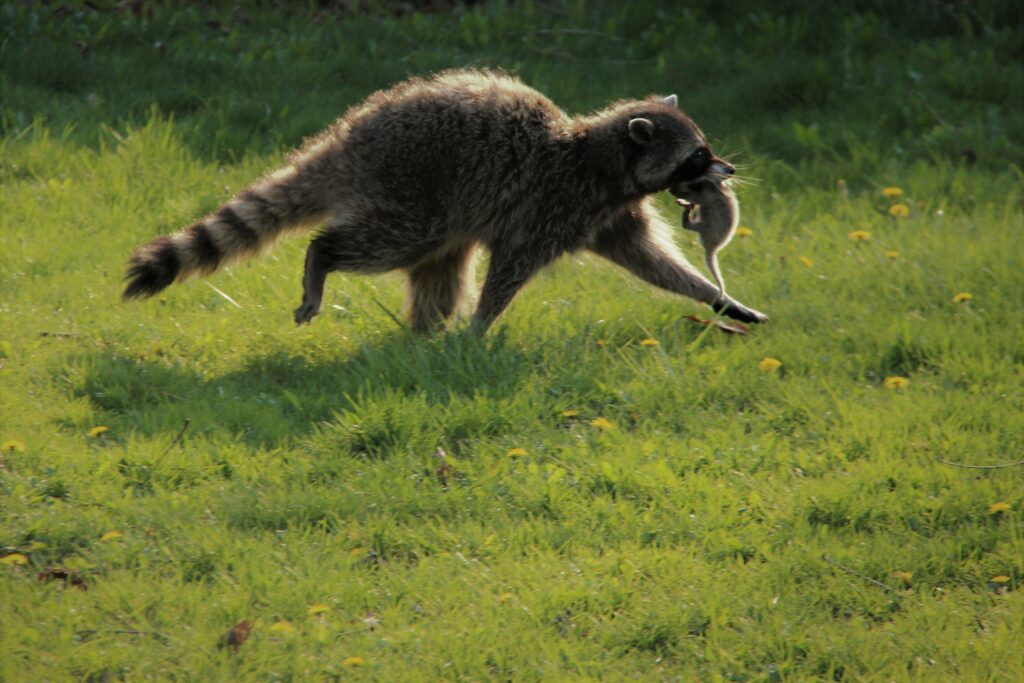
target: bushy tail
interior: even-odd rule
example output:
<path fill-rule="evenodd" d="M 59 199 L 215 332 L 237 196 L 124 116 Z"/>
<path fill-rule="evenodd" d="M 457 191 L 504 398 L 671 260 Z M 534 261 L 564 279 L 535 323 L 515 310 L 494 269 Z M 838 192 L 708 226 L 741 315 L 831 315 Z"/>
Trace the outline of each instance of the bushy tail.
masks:
<path fill-rule="evenodd" d="M 151 297 L 176 281 L 182 281 L 194 275 L 208 275 L 227 263 L 256 255 L 272 244 L 284 231 L 312 226 L 323 219 L 326 211 L 322 195 L 293 167 L 281 171 L 267 179 L 241 192 L 211 215 L 173 234 L 159 237 L 140 247 L 130 259 L 123 299 Z"/>

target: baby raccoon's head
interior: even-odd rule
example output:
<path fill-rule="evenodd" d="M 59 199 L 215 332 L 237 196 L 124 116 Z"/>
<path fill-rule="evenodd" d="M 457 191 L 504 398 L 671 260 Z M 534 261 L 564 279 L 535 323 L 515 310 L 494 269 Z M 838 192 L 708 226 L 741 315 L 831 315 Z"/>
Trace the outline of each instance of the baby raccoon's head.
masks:
<path fill-rule="evenodd" d="M 678 109 L 676 95 L 663 98 L 657 98 L 645 101 L 628 119 L 626 123 L 630 153 L 632 178 L 638 190 L 646 194 L 668 189 L 677 196 L 693 183 L 707 180 L 717 185 L 734 173 L 734 169 L 730 164 L 714 155 L 699 127 Z"/>

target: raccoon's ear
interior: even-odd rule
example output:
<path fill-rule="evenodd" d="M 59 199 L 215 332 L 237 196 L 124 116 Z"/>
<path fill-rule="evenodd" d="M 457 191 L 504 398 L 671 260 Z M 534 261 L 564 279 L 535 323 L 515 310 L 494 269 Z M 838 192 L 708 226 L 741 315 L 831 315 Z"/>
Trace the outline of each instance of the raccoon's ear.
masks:
<path fill-rule="evenodd" d="M 664 103 L 673 108 L 678 108 L 678 99 L 676 94 L 672 94 L 664 98 Z"/>
<path fill-rule="evenodd" d="M 628 126 L 630 137 L 636 142 L 643 145 L 649 144 L 653 140 L 655 127 L 653 122 L 648 119 L 638 117 L 630 120 Z"/>

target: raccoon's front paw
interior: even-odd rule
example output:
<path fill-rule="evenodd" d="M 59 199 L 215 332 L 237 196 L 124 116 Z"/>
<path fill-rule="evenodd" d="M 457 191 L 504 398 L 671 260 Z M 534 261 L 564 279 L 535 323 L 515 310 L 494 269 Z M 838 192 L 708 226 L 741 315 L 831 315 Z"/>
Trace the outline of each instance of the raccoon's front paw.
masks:
<path fill-rule="evenodd" d="M 769 320 L 768 316 L 758 311 L 748 308 L 733 300 L 716 303 L 711 307 L 717 312 L 744 323 L 763 323 Z"/>
<path fill-rule="evenodd" d="M 310 322 L 313 317 L 319 313 L 319 307 L 311 303 L 304 303 L 294 311 L 294 319 L 297 325 Z"/>

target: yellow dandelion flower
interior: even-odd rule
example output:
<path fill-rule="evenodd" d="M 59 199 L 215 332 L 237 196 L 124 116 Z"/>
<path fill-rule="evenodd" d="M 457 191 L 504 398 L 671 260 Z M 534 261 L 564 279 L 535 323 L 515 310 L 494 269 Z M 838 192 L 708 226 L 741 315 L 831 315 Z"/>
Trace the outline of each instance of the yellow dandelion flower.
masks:
<path fill-rule="evenodd" d="M 106 426 L 99 425 L 101 426 L 96 426 L 89 430 L 88 435 L 95 438 L 100 436 L 110 429 Z"/>
<path fill-rule="evenodd" d="M 594 342 L 598 347 L 602 347 L 606 346 L 608 342 L 604 339 L 598 339 Z"/>
<path fill-rule="evenodd" d="M 771 372 L 777 370 L 782 364 L 781 360 L 771 357 L 766 357 L 759 362 L 759 369 L 766 372 Z"/>
<path fill-rule="evenodd" d="M 650 347 L 654 347 L 659 345 L 658 341 L 652 338 L 646 338 L 640 341 L 640 345 Z"/>
<path fill-rule="evenodd" d="M 849 238 L 854 241 L 859 242 L 863 242 L 870 241 L 871 237 L 870 232 L 863 230 L 856 230 L 849 233 Z"/>
<path fill-rule="evenodd" d="M 735 235 L 739 237 L 748 237 L 753 235 L 753 230 L 746 226 L 742 225 L 735 230 Z"/>
<path fill-rule="evenodd" d="M 973 295 L 969 292 L 959 292 L 952 297 L 952 303 L 965 303 L 970 301 L 973 299 Z"/>
<path fill-rule="evenodd" d="M 598 417 L 590 421 L 590 425 L 601 430 L 605 431 L 610 430 L 614 428 L 614 424 L 606 418 L 602 417 Z"/>
<path fill-rule="evenodd" d="M 322 614 L 329 611 L 330 607 L 325 604 L 318 603 L 310 606 L 307 610 L 307 614 L 312 615 L 317 615 Z"/>
<path fill-rule="evenodd" d="M 809 268 L 813 267 L 814 263 L 813 260 L 805 256 L 800 256 L 799 259 L 800 263 Z"/>
<path fill-rule="evenodd" d="M 889 198 L 895 197 L 899 197 L 903 195 L 903 190 L 899 187 L 893 186 L 884 188 L 881 192 L 882 196 Z"/>
<path fill-rule="evenodd" d="M 908 216 L 910 212 L 910 210 L 908 206 L 904 204 L 895 204 L 888 209 L 891 216 L 898 218 L 904 218 Z"/>
<path fill-rule="evenodd" d="M 905 586 L 911 585 L 913 576 L 911 572 L 901 571 L 892 571 L 892 576 L 900 579 Z"/>
<path fill-rule="evenodd" d="M 560 413 L 561 416 L 569 418 L 576 417 L 580 414 L 576 409 L 567 409 Z"/>
<path fill-rule="evenodd" d="M 0 452 L 22 452 L 26 450 L 26 446 L 23 441 L 16 439 L 11 439 L 0 445 Z"/>
<path fill-rule="evenodd" d="M 897 390 L 906 388 L 910 381 L 907 378 L 899 376 L 889 376 L 884 379 L 883 386 L 887 389 Z"/>
<path fill-rule="evenodd" d="M 887 250 L 884 255 L 890 259 L 894 260 L 900 257 L 900 252 L 896 250 Z"/>
<path fill-rule="evenodd" d="M 521 457 L 527 455 L 527 451 L 525 448 L 517 447 L 518 448 L 513 448 L 508 451 L 507 454 L 508 457 Z"/>
<path fill-rule="evenodd" d="M 361 667 L 365 665 L 365 659 L 360 656 L 348 656 L 343 661 L 343 665 L 350 667 Z"/>
<path fill-rule="evenodd" d="M 1003 502 L 994 502 L 988 506 L 988 510 L 989 514 L 998 514 L 1009 511 L 1012 507 L 1009 503 Z"/>
<path fill-rule="evenodd" d="M 990 580 L 995 583 L 1009 583 L 1010 577 L 1006 575 L 998 575 L 991 578 Z"/>
<path fill-rule="evenodd" d="M 99 540 L 104 542 L 118 539 L 123 537 L 122 533 L 116 530 L 112 530 L 105 533 L 101 536 Z"/>
<path fill-rule="evenodd" d="M 511 599 L 514 594 L 510 592 L 503 592 L 498 595 L 498 600 L 500 603 L 504 603 Z"/>
<path fill-rule="evenodd" d="M 290 622 L 282 620 L 274 623 L 270 626 L 269 630 L 273 633 L 289 634 L 295 632 L 295 626 Z"/>
<path fill-rule="evenodd" d="M 18 553 L 12 553 L 0 559 L 0 564 L 15 566 L 19 566 L 27 564 L 28 560 L 25 555 Z"/>

